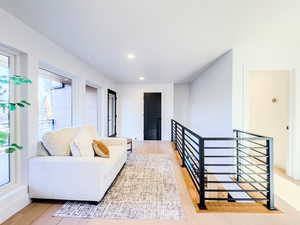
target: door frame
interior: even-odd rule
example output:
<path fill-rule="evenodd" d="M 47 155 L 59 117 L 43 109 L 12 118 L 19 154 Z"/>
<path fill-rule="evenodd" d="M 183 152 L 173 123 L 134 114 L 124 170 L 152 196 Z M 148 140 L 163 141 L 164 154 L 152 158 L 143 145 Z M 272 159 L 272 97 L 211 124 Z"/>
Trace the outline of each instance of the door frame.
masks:
<path fill-rule="evenodd" d="M 117 93 L 114 91 L 110 89 L 108 89 L 107 94 L 107 136 L 110 137 L 116 137 L 117 133 L 116 127 L 117 121 Z M 115 130 L 115 133 L 111 135 L 109 135 L 109 94 L 115 95 L 115 122 L 114 126 Z"/>
<path fill-rule="evenodd" d="M 143 93 L 142 100 L 143 98 L 142 102 L 143 118 L 142 116 L 143 121 L 142 119 L 143 133 L 143 140 L 145 140 L 145 129 L 144 125 L 145 121 L 144 110 L 145 100 L 144 102 L 145 93 L 160 93 L 161 95 L 161 122 L 160 131 L 161 129 L 160 134 L 160 141 L 163 140 L 163 120 L 164 122 L 163 117 L 163 92 L 161 91 L 144 91 Z"/>
<path fill-rule="evenodd" d="M 248 86 L 249 80 L 249 75 L 250 71 L 288 71 L 289 73 L 289 118 L 289 122 L 288 127 L 289 125 L 288 144 L 288 153 L 286 165 L 287 165 L 286 170 L 286 174 L 292 177 L 297 176 L 296 165 L 294 160 L 297 155 L 294 140 L 295 142 L 295 126 L 294 128 L 295 120 L 295 68 L 270 67 L 258 67 L 248 66 L 244 65 L 243 70 L 243 80 L 242 87 L 243 85 L 242 102 L 242 127 L 246 132 L 249 128 L 249 103 L 248 99 L 249 85 Z"/>
<path fill-rule="evenodd" d="M 103 105 L 102 96 L 102 87 L 98 85 L 94 82 L 92 81 L 86 80 L 85 87 L 86 89 L 86 86 L 89 86 L 93 88 L 97 89 L 97 130 L 99 134 L 102 134 L 102 103 Z M 85 115 L 86 117 L 86 114 Z"/>

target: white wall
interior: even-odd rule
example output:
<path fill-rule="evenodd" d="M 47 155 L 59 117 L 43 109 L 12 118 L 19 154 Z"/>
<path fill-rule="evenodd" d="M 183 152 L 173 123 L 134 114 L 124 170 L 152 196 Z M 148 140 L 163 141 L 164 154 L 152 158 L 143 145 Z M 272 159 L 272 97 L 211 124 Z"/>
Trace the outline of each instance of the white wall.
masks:
<path fill-rule="evenodd" d="M 190 126 L 189 112 L 190 102 L 190 94 L 189 92 L 190 86 L 187 82 L 187 84 L 175 84 L 174 87 L 174 119 L 184 125 L 188 127 Z"/>
<path fill-rule="evenodd" d="M 64 71 L 74 78 L 74 85 L 76 85 L 76 92 L 73 97 L 76 99 L 74 108 L 77 112 L 75 116 L 75 124 L 80 126 L 84 121 L 84 113 L 85 107 L 79 104 L 84 101 L 86 80 L 88 80 L 99 85 L 103 91 L 102 107 L 103 133 L 106 126 L 106 99 L 107 88 L 115 88 L 115 84 L 90 66 L 47 39 L 40 34 L 24 24 L 19 20 L 4 11 L 0 8 L 0 24 L 1 30 L 0 41 L 0 45 L 8 47 L 21 53 L 21 59 L 19 71 L 34 82 L 27 88 L 23 88 L 21 92 L 22 98 L 28 99 L 32 105 L 22 113 L 22 136 L 18 139 L 25 148 L 17 156 L 21 166 L 19 168 L 16 175 L 18 179 L 17 189 L 14 189 L 14 194 L 1 195 L 0 202 L 0 223 L 10 215 L 18 210 L 29 202 L 26 185 L 27 183 L 27 159 L 36 154 L 37 147 L 38 133 L 38 73 L 40 64 L 47 64 Z M 10 207 L 6 204 L 10 202 Z"/>
<path fill-rule="evenodd" d="M 139 140 L 143 140 L 143 92 L 162 92 L 162 140 L 170 140 L 170 122 L 173 117 L 174 111 L 174 84 L 120 84 L 118 87 L 119 92 L 118 95 L 118 104 L 117 109 L 119 117 L 118 118 L 118 125 L 117 135 L 125 137 L 136 138 Z"/>
<path fill-rule="evenodd" d="M 284 41 L 278 37 L 277 39 L 269 39 L 266 41 L 253 41 L 242 44 L 238 46 L 234 49 L 233 85 L 233 121 L 234 127 L 242 129 L 247 129 L 245 125 L 246 106 L 245 103 L 245 80 L 249 70 L 289 70 L 292 74 L 290 84 L 290 97 L 291 95 L 290 104 L 290 122 L 289 126 L 290 140 L 289 145 L 290 145 L 287 168 L 288 175 L 296 179 L 300 179 L 300 165 L 299 161 L 300 157 L 300 148 L 295 147 L 300 145 L 300 84 L 300 63 L 299 59 L 300 57 L 299 44 L 297 41 L 287 40 Z"/>
<path fill-rule="evenodd" d="M 227 137 L 232 135 L 232 52 L 229 52 L 220 57 L 203 72 L 199 74 L 198 78 L 191 83 L 190 88 L 190 114 L 189 114 L 191 129 L 200 135 L 208 137 L 210 136 L 219 137 L 225 136 Z"/>

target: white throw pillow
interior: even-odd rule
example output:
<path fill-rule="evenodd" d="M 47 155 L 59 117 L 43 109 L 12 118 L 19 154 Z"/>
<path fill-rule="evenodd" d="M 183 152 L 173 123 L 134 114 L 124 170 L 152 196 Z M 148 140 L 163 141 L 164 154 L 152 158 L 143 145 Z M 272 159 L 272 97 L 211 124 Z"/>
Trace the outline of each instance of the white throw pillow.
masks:
<path fill-rule="evenodd" d="M 76 145 L 74 141 L 71 141 L 70 146 L 71 151 L 71 155 L 74 157 L 81 157 L 80 150 L 79 152 L 79 147 Z"/>
<path fill-rule="evenodd" d="M 72 156 L 79 157 L 94 157 L 94 151 L 92 145 L 92 144 L 94 137 L 87 129 L 80 129 L 79 133 L 78 134 L 73 140 L 70 144 L 71 152 L 72 152 Z"/>

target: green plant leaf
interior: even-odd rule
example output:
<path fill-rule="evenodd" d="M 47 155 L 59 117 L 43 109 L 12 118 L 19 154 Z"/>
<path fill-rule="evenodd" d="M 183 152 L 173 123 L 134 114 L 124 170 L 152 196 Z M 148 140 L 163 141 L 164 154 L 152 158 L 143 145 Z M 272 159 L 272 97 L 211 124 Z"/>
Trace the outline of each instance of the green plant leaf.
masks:
<path fill-rule="evenodd" d="M 9 133 L 1 131 L 0 132 L 0 139 L 3 140 L 7 140 L 9 137 Z"/>
<path fill-rule="evenodd" d="M 32 81 L 30 80 L 25 80 L 25 84 L 26 83 L 32 84 Z"/>
<path fill-rule="evenodd" d="M 12 146 L 10 147 L 13 147 L 20 150 L 24 148 L 23 147 L 15 143 L 10 145 Z"/>
<path fill-rule="evenodd" d="M 12 111 L 16 110 L 16 104 L 14 103 L 9 103 L 9 110 Z"/>
<path fill-rule="evenodd" d="M 6 103 L 0 103 L 0 107 L 3 111 L 4 113 L 7 105 Z"/>
<path fill-rule="evenodd" d="M 15 103 L 20 107 L 25 107 L 25 105 L 21 103 Z"/>
<path fill-rule="evenodd" d="M 5 140 L 0 140 L 0 146 L 2 146 L 7 142 Z"/>
<path fill-rule="evenodd" d="M 6 153 L 12 153 L 16 151 L 18 149 L 11 147 L 7 148 L 5 150 Z"/>
<path fill-rule="evenodd" d="M 23 100 L 20 102 L 27 105 L 32 105 L 30 103 L 24 100 Z"/>

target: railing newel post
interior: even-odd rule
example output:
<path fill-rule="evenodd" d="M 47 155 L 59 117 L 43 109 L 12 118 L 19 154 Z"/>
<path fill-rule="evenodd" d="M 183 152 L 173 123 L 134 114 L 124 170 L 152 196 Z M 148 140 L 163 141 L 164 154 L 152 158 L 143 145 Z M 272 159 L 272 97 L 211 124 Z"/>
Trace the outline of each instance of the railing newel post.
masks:
<path fill-rule="evenodd" d="M 204 139 L 201 137 L 199 140 L 199 176 L 199 180 L 200 188 L 199 186 L 200 191 L 199 196 L 200 201 L 198 207 L 203 210 L 207 209 L 205 202 L 205 169 L 204 162 L 205 164 L 204 155 L 205 157 L 204 150 Z"/>
<path fill-rule="evenodd" d="M 276 209 L 274 205 L 274 195 L 273 176 L 273 138 L 270 138 L 266 140 L 267 146 L 267 183 L 268 181 L 267 188 L 268 189 L 267 196 L 267 208 L 270 210 L 274 210 Z"/>
<path fill-rule="evenodd" d="M 240 165 L 239 154 L 239 131 L 236 130 L 235 132 L 236 134 L 236 174 L 237 172 L 236 177 L 236 181 L 239 182 L 240 180 L 240 168 L 238 167 L 240 167 L 239 163 Z"/>
<path fill-rule="evenodd" d="M 173 144 L 174 139 L 173 126 L 174 122 L 172 118 L 171 123 L 171 141 Z"/>
<path fill-rule="evenodd" d="M 178 150 L 177 141 L 177 123 L 175 120 L 175 150 L 179 151 Z"/>
<path fill-rule="evenodd" d="M 181 167 L 185 167 L 186 154 L 185 151 L 185 127 L 182 126 L 182 131 L 181 136 L 182 140 L 181 138 L 182 142 L 182 163 Z"/>

